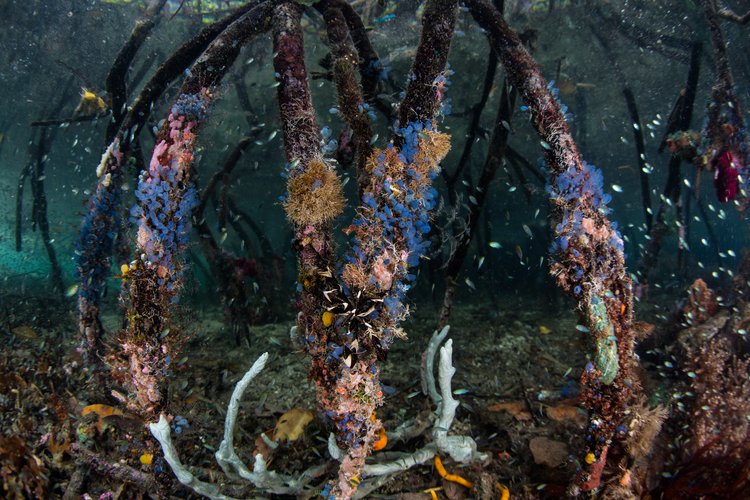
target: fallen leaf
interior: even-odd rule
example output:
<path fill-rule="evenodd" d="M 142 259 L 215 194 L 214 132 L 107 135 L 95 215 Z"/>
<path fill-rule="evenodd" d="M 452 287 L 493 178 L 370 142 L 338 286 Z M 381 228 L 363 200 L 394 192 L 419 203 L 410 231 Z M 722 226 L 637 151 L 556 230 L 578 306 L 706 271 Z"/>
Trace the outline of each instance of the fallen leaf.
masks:
<path fill-rule="evenodd" d="M 517 401 L 519 402 L 512 402 L 498 403 L 488 406 L 487 410 L 491 412 L 509 412 L 516 420 L 523 421 L 527 421 L 532 419 L 532 416 L 524 402 Z"/>
<path fill-rule="evenodd" d="M 114 407 L 104 404 L 92 404 L 83 408 L 81 413 L 83 417 L 84 416 L 94 413 L 102 418 L 107 417 L 114 415 L 122 415 L 122 411 Z"/>
<path fill-rule="evenodd" d="M 574 406 L 568 405 L 558 405 L 556 406 L 549 406 L 545 407 L 545 412 L 549 418 L 557 422 L 562 422 L 571 421 L 578 425 L 584 425 L 586 421 L 586 413 L 582 410 Z"/>
<path fill-rule="evenodd" d="M 286 441 L 294 441 L 298 439 L 303 435 L 305 427 L 313 420 L 314 416 L 313 411 L 297 408 L 288 411 L 281 416 L 277 422 L 274 433 L 274 439 L 281 442 Z"/>
<path fill-rule="evenodd" d="M 38 338 L 38 334 L 30 327 L 26 325 L 22 325 L 11 330 L 14 335 L 21 338 L 28 340 L 34 340 Z"/>
<path fill-rule="evenodd" d="M 106 423 L 105 418 L 115 416 L 122 416 L 123 412 L 117 408 L 104 404 L 92 404 L 83 408 L 81 413 L 83 417 L 93 413 L 98 416 L 96 427 L 99 432 L 103 432 Z"/>
<path fill-rule="evenodd" d="M 568 455 L 567 445 L 565 443 L 549 439 L 545 437 L 535 437 L 528 443 L 533 456 L 535 463 L 554 468 L 564 463 Z"/>

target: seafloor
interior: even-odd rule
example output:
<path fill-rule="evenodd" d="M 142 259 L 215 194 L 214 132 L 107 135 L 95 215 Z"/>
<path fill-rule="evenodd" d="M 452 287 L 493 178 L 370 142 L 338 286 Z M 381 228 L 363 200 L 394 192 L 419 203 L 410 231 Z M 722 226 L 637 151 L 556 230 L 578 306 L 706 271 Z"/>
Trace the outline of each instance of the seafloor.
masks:
<path fill-rule="evenodd" d="M 442 479 L 431 464 L 418 466 L 394 476 L 372 491 L 367 480 L 360 485 L 370 498 L 428 498 L 427 489 L 440 488 L 440 498 L 497 498 L 496 482 L 508 486 L 514 498 L 554 498 L 562 495 L 574 472 L 586 420 L 585 411 L 577 407 L 577 381 L 585 361 L 586 336 L 576 330 L 576 319 L 566 301 L 512 293 L 504 295 L 477 295 L 457 304 L 453 312 L 450 336 L 454 343 L 454 395 L 461 403 L 452 431 L 473 437 L 489 458 L 485 463 L 462 467 L 445 458 L 446 469 L 475 483 L 474 492 Z M 82 370 L 73 314 L 67 304 L 55 304 L 49 297 L 2 293 L 2 303 L 16 306 L 5 310 L 5 325 L 15 325 L 0 358 L 2 421 L 7 437 L 0 449 L 0 459 L 13 455 L 27 457 L 28 463 L 4 464 L 3 472 L 36 497 L 63 497 L 82 462 L 71 455 L 72 442 L 96 441 L 92 450 L 103 460 L 151 472 L 164 465 L 158 457 L 148 464 L 141 463 L 147 450 L 142 420 L 118 410 L 108 412 L 109 395 L 93 394 Z M 228 486 L 212 455 L 221 440 L 227 403 L 235 383 L 262 352 L 270 353 L 270 362 L 245 395 L 241 408 L 236 448 L 247 463 L 262 444 L 259 434 L 272 431 L 281 415 L 294 408 L 316 411 L 314 387 L 307 379 L 308 358 L 290 340 L 291 321 L 253 327 L 252 343 L 239 346 L 225 330 L 219 311 L 183 307 L 182 323 L 189 334 L 171 384 L 171 413 L 185 418 L 189 424 L 174 438 L 182 461 L 203 478 L 246 497 L 263 493 Z M 381 374 L 387 395 L 384 407 L 377 412 L 388 430 L 412 418 L 428 427 L 428 416 L 435 409 L 420 391 L 421 354 L 429 339 L 438 309 L 427 303 L 418 305 L 406 325 L 409 339 L 395 343 Z M 280 445 L 270 456 L 271 468 L 292 475 L 328 459 L 325 429 L 314 419 L 300 439 Z M 93 498 L 130 498 L 142 495 L 138 489 L 88 469 L 85 491 Z M 404 442 L 389 443 L 382 457 L 394 451 L 411 451 L 424 444 L 427 433 Z M 639 309 L 639 317 L 654 318 L 675 305 L 667 295 L 664 309 L 646 305 Z M 121 315 L 114 313 L 104 318 L 105 326 L 116 331 Z M 174 497 L 189 497 L 187 489 L 175 488 Z M 102 404 L 98 411 L 83 415 L 85 407 Z"/>

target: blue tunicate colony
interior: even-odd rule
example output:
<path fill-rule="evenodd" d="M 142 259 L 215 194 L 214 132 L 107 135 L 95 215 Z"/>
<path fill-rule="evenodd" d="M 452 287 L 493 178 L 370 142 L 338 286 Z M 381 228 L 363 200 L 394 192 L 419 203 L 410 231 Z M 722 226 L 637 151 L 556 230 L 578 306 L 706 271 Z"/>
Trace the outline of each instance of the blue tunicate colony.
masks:
<path fill-rule="evenodd" d="M 378 58 L 373 58 L 366 63 L 362 72 L 364 76 L 369 78 L 372 77 L 376 78 L 378 80 L 387 81 L 390 71 L 390 67 L 382 63 L 382 61 Z"/>
<path fill-rule="evenodd" d="M 175 266 L 175 258 L 189 241 L 191 226 L 191 212 L 199 204 L 194 186 L 185 186 L 177 178 L 178 172 L 173 168 L 158 166 L 158 176 L 141 176 L 135 195 L 140 203 L 131 209 L 131 216 L 142 231 L 146 231 L 148 238 L 144 249 L 148 261 L 158 266 L 164 266 L 175 279 L 171 279 L 167 286 L 170 291 L 179 275 Z M 164 278 L 159 278 L 159 285 L 164 284 Z"/>
<path fill-rule="evenodd" d="M 110 274 L 111 266 L 109 258 L 113 254 L 114 242 L 119 224 L 119 215 L 118 208 L 120 204 L 121 192 L 118 174 L 114 173 L 108 187 L 100 183 L 89 201 L 89 208 L 84 218 L 75 250 L 75 256 L 77 277 L 80 284 L 79 295 L 94 304 L 98 304 L 107 278 Z"/>
<path fill-rule="evenodd" d="M 167 276 L 158 278 L 158 285 L 166 285 L 168 291 L 172 291 L 181 275 L 181 266 L 175 265 L 182 250 L 189 242 L 192 210 L 198 205 L 198 198 L 194 186 L 185 177 L 184 166 L 179 165 L 178 160 L 173 158 L 169 165 L 158 165 L 155 172 L 141 174 L 135 195 L 139 203 L 131 209 L 131 218 L 147 236 L 144 250 L 147 260 L 152 264 L 167 269 Z M 184 117 L 184 123 L 203 120 L 208 112 L 208 100 L 200 94 L 182 94 L 171 107 L 172 119 Z"/>
<path fill-rule="evenodd" d="M 173 419 L 171 427 L 172 427 L 174 433 L 179 435 L 185 429 L 190 427 L 188 420 L 184 416 L 178 415 Z"/>
<path fill-rule="evenodd" d="M 362 197 L 362 204 L 372 210 L 372 214 L 361 214 L 353 221 L 356 226 L 376 225 L 382 228 L 380 235 L 371 230 L 364 233 L 370 235 L 370 241 L 360 241 L 359 237 L 355 237 L 352 243 L 352 254 L 347 257 L 348 262 L 359 262 L 363 267 L 368 258 L 374 260 L 376 256 L 391 253 L 394 242 L 403 242 L 408 256 L 406 262 L 408 267 L 417 266 L 420 258 L 430 245 L 423 237 L 430 232 L 430 212 L 436 204 L 437 192 L 430 184 L 440 171 L 436 168 L 429 172 L 429 182 L 425 182 L 413 165 L 415 157 L 419 150 L 419 135 L 431 129 L 431 122 L 424 123 L 412 122 L 399 130 L 399 135 L 404 139 L 398 158 L 404 165 L 404 179 L 385 179 L 385 154 L 381 153 L 377 159 L 378 163 L 373 170 L 373 178 L 377 180 L 382 179 L 382 190 L 376 195 L 371 191 L 365 192 Z M 384 312 L 389 315 L 394 324 L 405 314 L 404 300 L 411 283 L 417 279 L 414 274 L 406 274 L 397 270 L 394 274 L 394 281 L 388 294 L 383 298 Z M 384 349 L 392 337 L 392 332 L 385 330 L 382 342 Z M 371 314 L 370 319 L 375 319 L 379 313 L 376 311 Z M 370 249 L 370 255 L 365 255 L 363 248 Z M 375 278 L 370 277 L 372 284 L 377 286 Z M 384 261 L 385 266 L 392 263 Z M 389 148 L 396 147 L 391 144 Z"/>
<path fill-rule="evenodd" d="M 555 85 L 555 80 L 550 80 L 547 86 L 548 89 L 559 106 L 561 114 L 562 114 L 566 122 L 570 123 L 573 119 L 573 115 L 569 111 L 567 106 L 560 100 L 559 93 L 559 89 Z"/>
<path fill-rule="evenodd" d="M 581 258 L 581 252 L 576 248 L 571 248 L 572 242 L 577 242 L 581 236 L 585 236 L 587 232 L 583 225 L 584 213 L 588 210 L 606 215 L 611 211 L 607 206 L 611 200 L 611 196 L 603 190 L 603 176 L 601 170 L 583 161 L 581 168 L 571 165 L 559 175 L 553 177 L 553 184 L 547 186 L 547 191 L 551 200 L 555 203 L 563 205 L 561 222 L 555 227 L 555 237 L 550 250 L 553 259 L 559 259 L 569 253 L 576 259 Z M 610 226 L 612 231 L 609 244 L 620 252 L 624 251 L 622 238 L 617 229 L 617 222 L 613 221 Z M 578 283 L 583 278 L 584 272 L 582 268 L 576 265 L 569 270 L 570 279 Z M 575 295 L 582 293 L 581 285 L 574 285 L 572 290 Z"/>
<path fill-rule="evenodd" d="M 569 123 L 573 121 L 573 115 L 569 111 L 568 107 L 561 100 L 559 96 L 559 89 L 555 85 L 555 79 L 548 82 L 547 88 L 550 92 L 555 101 L 558 105 L 561 113 L 565 121 Z M 526 113 L 530 112 L 531 108 L 527 105 L 522 105 L 518 108 L 523 112 Z"/>
<path fill-rule="evenodd" d="M 195 93 L 193 94 L 181 94 L 173 104 L 170 110 L 174 117 L 184 116 L 186 121 L 202 121 L 205 117 L 208 111 L 209 100 L 200 93 Z"/>

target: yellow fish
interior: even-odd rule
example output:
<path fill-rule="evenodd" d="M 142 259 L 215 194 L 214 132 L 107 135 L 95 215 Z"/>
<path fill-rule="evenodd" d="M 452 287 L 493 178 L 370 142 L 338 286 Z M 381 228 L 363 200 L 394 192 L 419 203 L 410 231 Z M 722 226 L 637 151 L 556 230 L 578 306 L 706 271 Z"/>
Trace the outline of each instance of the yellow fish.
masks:
<path fill-rule="evenodd" d="M 107 102 L 95 92 L 86 88 L 82 88 L 80 101 L 73 113 L 73 118 L 80 116 L 90 116 L 103 113 L 108 110 Z"/>

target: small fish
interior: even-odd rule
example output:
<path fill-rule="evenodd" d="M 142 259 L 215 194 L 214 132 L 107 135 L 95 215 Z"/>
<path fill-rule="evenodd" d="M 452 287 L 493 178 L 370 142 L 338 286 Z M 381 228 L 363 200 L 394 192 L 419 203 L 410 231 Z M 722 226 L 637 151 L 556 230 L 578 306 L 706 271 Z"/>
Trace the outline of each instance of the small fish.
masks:
<path fill-rule="evenodd" d="M 374 19 L 372 23 L 377 24 L 385 22 L 392 20 L 396 18 L 396 14 L 387 14 L 378 18 Z"/>
<path fill-rule="evenodd" d="M 456 389 L 458 390 L 454 390 L 453 393 L 455 395 L 464 395 L 469 393 L 470 391 L 467 389 Z"/>
<path fill-rule="evenodd" d="M 502 248 L 502 245 L 498 242 L 494 241 L 490 241 L 492 242 L 489 242 L 489 246 L 494 249 L 498 249 Z"/>
<path fill-rule="evenodd" d="M 589 328 L 584 325 L 578 324 L 575 327 L 577 331 L 584 333 L 588 333 L 590 332 Z"/>
<path fill-rule="evenodd" d="M 612 190 L 618 193 L 622 193 L 623 191 L 623 187 L 617 184 L 612 184 Z"/>
<path fill-rule="evenodd" d="M 533 239 L 533 234 L 531 230 L 528 225 L 524 224 L 522 225 L 524 231 L 530 239 Z"/>
<path fill-rule="evenodd" d="M 466 285 L 473 291 L 477 290 L 475 285 L 470 278 L 466 277 L 465 280 Z"/>
<path fill-rule="evenodd" d="M 515 252 L 519 259 L 519 260 L 523 260 L 523 251 L 520 245 L 516 245 L 515 248 Z"/>
<path fill-rule="evenodd" d="M 277 130 L 273 130 L 269 135 L 267 142 L 269 142 L 275 138 L 278 132 Z"/>
<path fill-rule="evenodd" d="M 477 200 L 473 195 L 469 195 L 468 198 L 471 203 L 475 205 L 478 205 L 478 201 Z"/>
<path fill-rule="evenodd" d="M 70 297 L 74 296 L 78 292 L 79 284 L 73 284 L 66 290 L 65 295 L 66 297 Z"/>
<path fill-rule="evenodd" d="M 482 266 L 485 260 L 485 257 L 483 256 L 481 256 L 478 263 L 477 270 L 481 269 Z"/>
<path fill-rule="evenodd" d="M 283 345 L 281 341 L 275 337 L 269 336 L 268 339 L 269 343 L 278 347 L 283 347 Z"/>
<path fill-rule="evenodd" d="M 539 325 L 538 329 L 540 334 L 545 335 L 552 333 L 552 330 L 548 327 L 544 325 Z"/>

